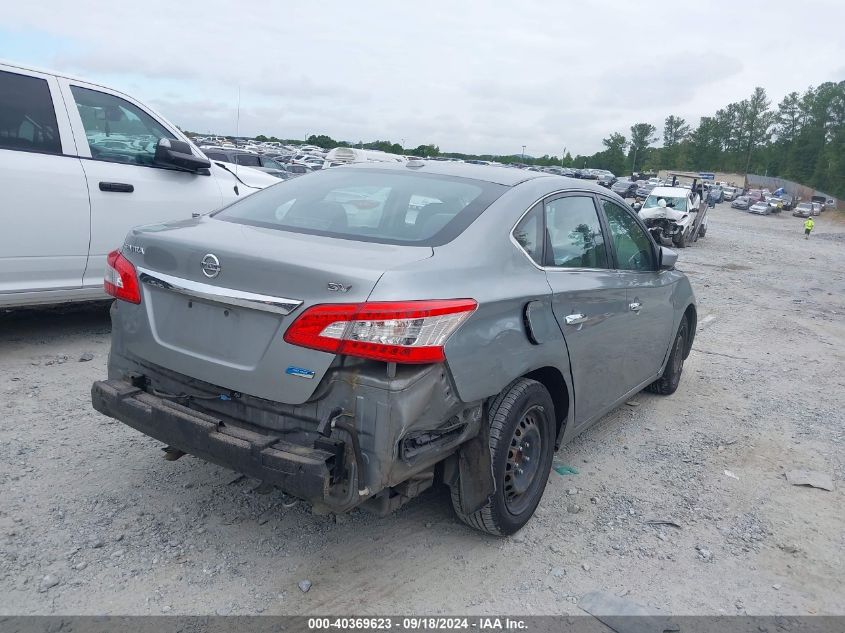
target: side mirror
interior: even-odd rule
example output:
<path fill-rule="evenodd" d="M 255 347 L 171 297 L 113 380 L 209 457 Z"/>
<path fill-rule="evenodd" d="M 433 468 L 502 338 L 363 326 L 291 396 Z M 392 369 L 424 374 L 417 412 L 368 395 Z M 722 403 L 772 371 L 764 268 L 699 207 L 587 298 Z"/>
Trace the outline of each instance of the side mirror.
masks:
<path fill-rule="evenodd" d="M 154 158 L 154 164 L 161 166 L 193 172 L 210 168 L 210 161 L 204 158 L 197 157 L 192 153 L 190 145 L 186 142 L 174 139 L 162 138 L 157 142 Z"/>
<path fill-rule="evenodd" d="M 638 212 L 642 207 L 642 204 L 639 202 L 634 202 L 632 205 L 633 209 Z"/>
<path fill-rule="evenodd" d="M 677 262 L 678 254 L 674 250 L 661 246 L 659 249 L 659 268 L 662 270 L 673 270 Z"/>

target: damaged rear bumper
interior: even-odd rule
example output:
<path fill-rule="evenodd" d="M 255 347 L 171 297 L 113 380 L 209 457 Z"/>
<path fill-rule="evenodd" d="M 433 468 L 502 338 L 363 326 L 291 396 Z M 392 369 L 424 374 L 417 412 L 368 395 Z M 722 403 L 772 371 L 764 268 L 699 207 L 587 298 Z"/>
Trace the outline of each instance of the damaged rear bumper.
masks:
<path fill-rule="evenodd" d="M 264 433 L 226 423 L 220 419 L 148 393 L 123 380 L 96 381 L 92 387 L 92 402 L 95 410 L 120 421 L 160 441 L 193 455 L 274 485 L 289 494 L 313 503 L 327 500 L 332 483 L 332 472 L 337 453 L 292 443 L 269 431 Z"/>

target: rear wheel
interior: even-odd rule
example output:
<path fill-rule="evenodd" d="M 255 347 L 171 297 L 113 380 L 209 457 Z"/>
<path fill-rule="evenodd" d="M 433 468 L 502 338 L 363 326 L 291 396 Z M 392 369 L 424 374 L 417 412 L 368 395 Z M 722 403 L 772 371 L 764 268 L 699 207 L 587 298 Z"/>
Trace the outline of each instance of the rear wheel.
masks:
<path fill-rule="evenodd" d="M 684 359 L 684 354 L 686 350 L 686 342 L 688 334 L 688 325 L 686 317 L 683 317 L 675 338 L 673 341 L 669 358 L 663 372 L 659 378 L 648 386 L 646 390 L 650 392 L 662 395 L 670 395 L 676 391 L 682 374 Z"/>
<path fill-rule="evenodd" d="M 489 440 L 496 490 L 490 502 L 475 513 L 463 514 L 460 496 L 460 483 L 456 482 L 452 487 L 452 502 L 458 517 L 473 528 L 495 535 L 510 535 L 522 528 L 531 518 L 544 492 L 553 459 L 556 426 L 553 402 L 546 388 L 537 381 L 521 378 L 509 385 L 492 403 L 489 410 L 490 431 Z"/>

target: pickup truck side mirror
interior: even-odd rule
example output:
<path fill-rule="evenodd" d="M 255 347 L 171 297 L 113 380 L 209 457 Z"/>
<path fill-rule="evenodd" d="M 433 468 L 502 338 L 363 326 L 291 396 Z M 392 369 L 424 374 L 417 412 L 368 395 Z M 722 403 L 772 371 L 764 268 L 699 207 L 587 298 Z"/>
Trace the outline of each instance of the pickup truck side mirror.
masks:
<path fill-rule="evenodd" d="M 674 250 L 661 246 L 659 249 L 659 268 L 662 270 L 673 270 L 677 262 L 678 254 Z"/>
<path fill-rule="evenodd" d="M 197 157 L 192 153 L 190 145 L 186 142 L 174 139 L 162 138 L 157 142 L 154 158 L 154 164 L 159 166 L 193 172 L 197 172 L 202 169 L 206 169 L 210 168 L 210 161 L 204 158 Z"/>

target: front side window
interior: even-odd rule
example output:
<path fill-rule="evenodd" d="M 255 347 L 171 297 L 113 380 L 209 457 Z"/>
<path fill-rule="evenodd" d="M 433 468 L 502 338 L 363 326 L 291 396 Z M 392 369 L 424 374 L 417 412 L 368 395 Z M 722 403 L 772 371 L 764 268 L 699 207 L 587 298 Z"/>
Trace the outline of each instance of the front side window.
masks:
<path fill-rule="evenodd" d="M 85 131 L 92 158 L 107 161 L 143 165 L 153 165 L 156 146 L 160 138 L 177 138 L 149 115 L 136 106 L 116 96 L 77 86 L 71 86 L 72 91 Z"/>
<path fill-rule="evenodd" d="M 607 268 L 607 254 L 603 234 L 592 196 L 575 195 L 558 198 L 545 203 L 545 211 L 549 245 L 545 257 L 548 266 L 569 268 Z"/>
<path fill-rule="evenodd" d="M 235 203 L 213 215 L 220 220 L 287 231 L 382 243 L 431 246 L 445 244 L 459 234 L 507 189 L 502 185 L 468 179 L 375 169 L 335 169 L 292 180 L 283 187 L 270 187 Z"/>
<path fill-rule="evenodd" d="M 603 200 L 604 209 L 616 253 L 618 269 L 636 271 L 653 271 L 657 269 L 652 241 L 630 213 L 615 203 L 608 200 Z"/>
<path fill-rule="evenodd" d="M 19 150 L 61 154 L 61 147 L 58 126 L 48 83 L 43 79 L 0 70 L 0 149 Z"/>

